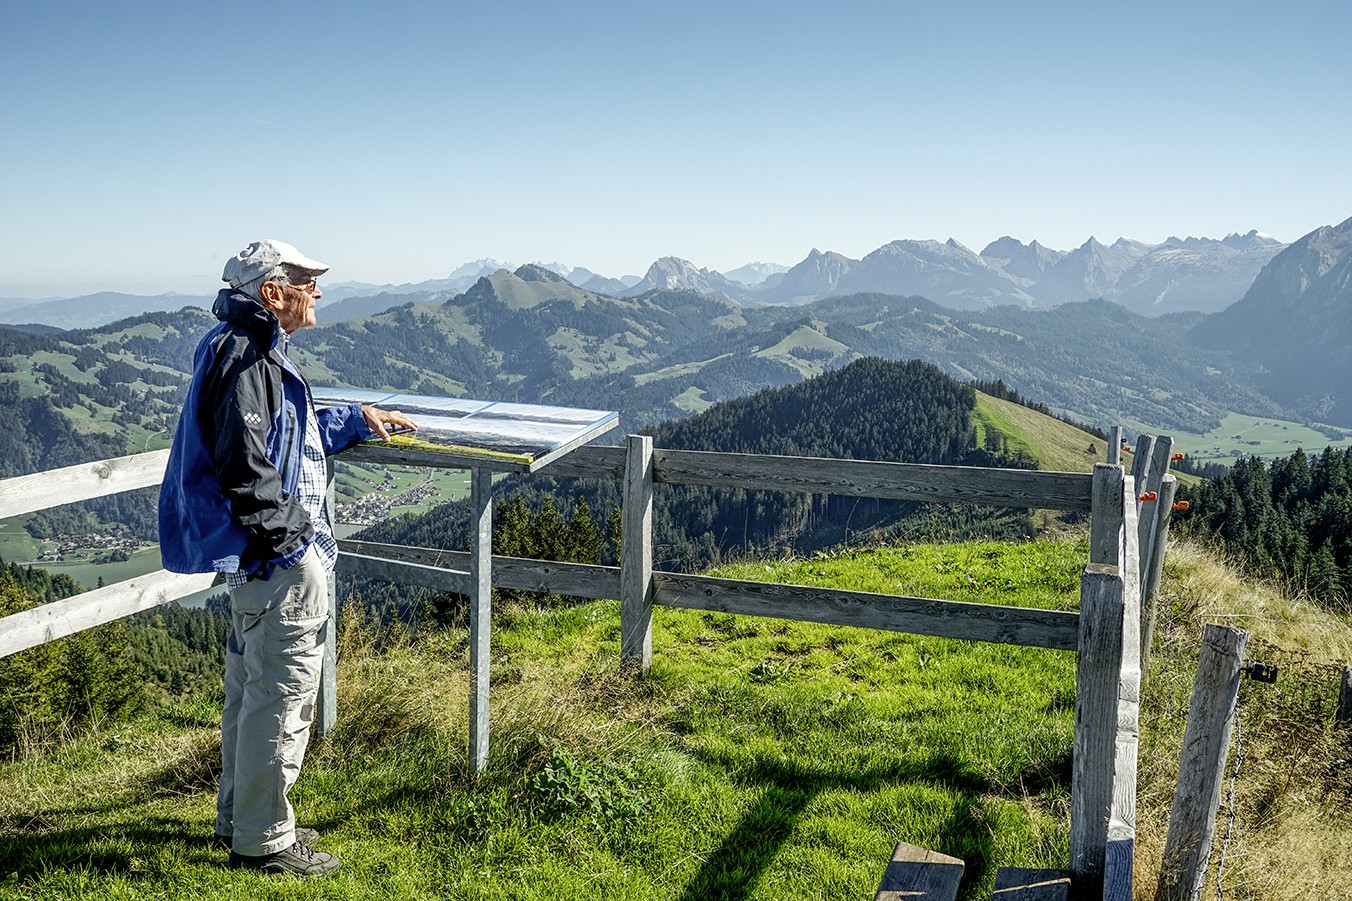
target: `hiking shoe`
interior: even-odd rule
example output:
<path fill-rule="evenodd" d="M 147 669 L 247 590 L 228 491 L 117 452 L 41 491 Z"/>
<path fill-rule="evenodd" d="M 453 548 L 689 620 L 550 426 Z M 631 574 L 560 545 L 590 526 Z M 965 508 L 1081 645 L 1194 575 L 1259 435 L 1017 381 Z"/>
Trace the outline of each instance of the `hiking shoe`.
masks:
<path fill-rule="evenodd" d="M 298 840 L 290 848 L 267 855 L 255 856 L 238 854 L 232 851 L 230 857 L 230 865 L 236 868 L 258 870 L 267 873 L 287 873 L 304 877 L 325 875 L 338 871 L 341 861 L 334 855 L 314 849 Z"/>
<path fill-rule="evenodd" d="M 297 827 L 294 831 L 294 840 L 311 846 L 317 843 L 319 836 L 318 830 L 306 827 Z M 227 850 L 232 850 L 232 836 L 217 833 L 214 837 L 214 843 L 221 848 Z"/>

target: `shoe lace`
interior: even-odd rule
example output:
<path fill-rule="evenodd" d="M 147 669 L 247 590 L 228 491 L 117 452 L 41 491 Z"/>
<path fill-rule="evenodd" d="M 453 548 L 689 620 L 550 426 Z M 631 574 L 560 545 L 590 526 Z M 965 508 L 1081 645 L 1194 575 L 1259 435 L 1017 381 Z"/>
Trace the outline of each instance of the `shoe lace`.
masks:
<path fill-rule="evenodd" d="M 293 843 L 290 850 L 292 854 L 307 860 L 313 860 L 316 850 L 298 840 Z"/>

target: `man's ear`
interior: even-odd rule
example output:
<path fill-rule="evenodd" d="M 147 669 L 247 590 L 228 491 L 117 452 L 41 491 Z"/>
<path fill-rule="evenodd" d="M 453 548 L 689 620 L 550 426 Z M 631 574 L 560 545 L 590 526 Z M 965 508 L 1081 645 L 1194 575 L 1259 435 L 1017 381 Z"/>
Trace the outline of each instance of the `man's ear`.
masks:
<path fill-rule="evenodd" d="M 260 297 L 264 306 L 269 309 L 275 311 L 279 309 L 284 296 L 280 285 L 274 282 L 265 282 L 259 289 Z"/>

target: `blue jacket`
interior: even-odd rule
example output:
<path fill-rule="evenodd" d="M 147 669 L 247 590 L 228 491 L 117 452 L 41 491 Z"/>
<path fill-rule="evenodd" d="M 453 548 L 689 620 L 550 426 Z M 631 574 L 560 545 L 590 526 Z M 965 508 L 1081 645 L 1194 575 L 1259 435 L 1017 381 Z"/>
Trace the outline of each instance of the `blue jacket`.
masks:
<path fill-rule="evenodd" d="M 176 430 L 160 494 L 159 529 L 163 566 L 172 572 L 245 572 L 266 579 L 277 565 L 287 569 L 298 562 L 313 539 L 313 525 L 297 494 L 306 423 L 305 407 L 312 405 L 307 382 L 285 354 L 287 339 L 274 315 L 251 297 L 226 289 L 219 293 L 212 310 L 220 321 L 201 341 L 194 355 L 194 373 Z M 321 442 L 328 455 L 375 436 L 361 414 L 360 404 L 316 410 Z"/>

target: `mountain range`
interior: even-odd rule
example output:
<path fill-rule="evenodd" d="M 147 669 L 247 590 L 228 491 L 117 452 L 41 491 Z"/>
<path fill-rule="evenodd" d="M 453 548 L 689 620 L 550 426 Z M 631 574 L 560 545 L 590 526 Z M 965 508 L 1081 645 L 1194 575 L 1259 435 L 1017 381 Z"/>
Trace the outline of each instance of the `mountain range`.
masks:
<path fill-rule="evenodd" d="M 651 291 L 689 290 L 740 304 L 796 306 L 829 297 L 864 292 L 923 297 L 952 309 L 973 310 L 997 306 L 1046 307 L 1090 299 L 1113 300 L 1147 317 L 1178 312 L 1217 312 L 1242 298 L 1262 268 L 1286 245 L 1257 231 L 1220 238 L 1171 238 L 1156 246 L 1121 238 L 1106 246 L 1091 238 L 1069 253 L 1006 236 L 990 243 L 979 255 L 955 240 L 896 240 L 857 260 L 832 251 L 813 250 L 792 268 L 772 263 L 751 263 L 724 274 L 671 255 L 656 260 L 644 275 L 615 278 L 556 262 L 531 264 L 552 271 L 581 289 L 618 298 L 635 297 Z M 88 328 L 147 311 L 176 309 L 186 304 L 209 308 L 212 298 L 173 294 L 150 297 L 106 293 L 77 298 L 37 301 L 0 300 L 0 323 L 45 325 L 61 328 Z M 362 317 L 389 307 L 384 298 L 436 294 L 449 297 L 467 290 L 483 277 L 520 268 L 501 260 L 485 258 L 459 266 L 446 277 L 414 283 L 376 285 L 350 281 L 325 284 L 321 307 L 332 307 L 327 319 Z"/>
<path fill-rule="evenodd" d="M 320 315 L 321 324 L 297 333 L 291 354 L 314 384 L 619 410 L 626 429 L 635 431 L 700 412 L 715 403 L 838 369 L 864 357 L 924 361 L 959 379 L 1003 384 L 1056 412 L 1100 428 L 1120 422 L 1130 430 L 1203 433 L 1234 411 L 1352 428 L 1352 229 L 1351 220 L 1311 232 L 1272 257 L 1240 300 L 1221 312 L 1143 316 L 1112 300 L 1082 300 L 1048 308 L 1007 305 L 961 310 L 921 297 L 855 290 L 791 306 L 742 303 L 681 287 L 657 287 L 627 298 L 583 289 L 543 264 L 495 270 L 459 293 L 442 290 L 346 299 L 329 307 L 370 302 L 385 309 L 348 318 Z M 215 321 L 207 310 L 189 303 L 171 312 L 149 312 L 111 324 L 73 331 L 0 329 L 0 399 L 12 428 L 0 434 L 0 467 L 13 473 L 147 448 L 162 440 L 177 414 L 196 343 Z M 813 252 L 806 265 L 780 274 L 768 290 L 829 284 L 868 287 L 832 253 Z M 968 261 L 962 245 L 898 241 L 880 250 L 874 271 L 914 269 L 921 253 Z M 1070 255 L 1051 262 L 1044 249 L 1009 241 L 992 251 L 1033 288 Z M 672 266 L 663 272 L 713 279 L 709 273 Z M 1102 271 L 1113 258 L 1092 247 Z M 1140 250 L 1119 245 L 1121 256 Z"/>
<path fill-rule="evenodd" d="M 1254 363 L 1263 368 L 1257 384 L 1278 403 L 1312 420 L 1352 425 L 1352 218 L 1338 225 L 1319 228 L 1286 248 L 1261 271 L 1241 300 L 1207 319 L 1189 332 L 1189 339 L 1199 346 L 1221 350 Z"/>

